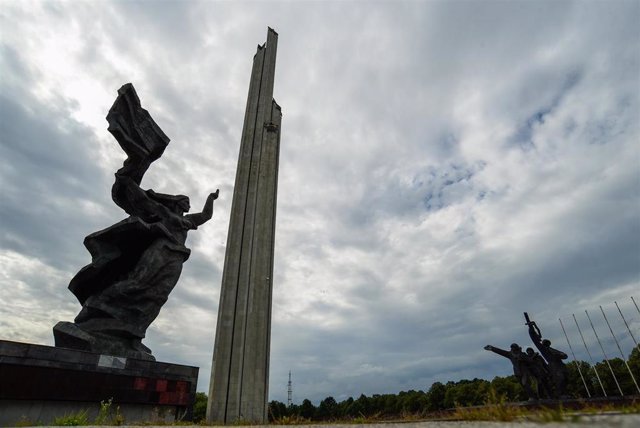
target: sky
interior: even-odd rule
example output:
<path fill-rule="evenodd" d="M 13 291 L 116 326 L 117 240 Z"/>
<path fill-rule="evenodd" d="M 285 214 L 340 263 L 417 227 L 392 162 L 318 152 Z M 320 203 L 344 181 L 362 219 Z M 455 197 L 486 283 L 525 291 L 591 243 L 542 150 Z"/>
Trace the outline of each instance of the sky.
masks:
<path fill-rule="evenodd" d="M 571 314 L 575 314 L 595 361 L 604 358 L 585 315 L 587 309 L 608 357 L 620 355 L 600 310 L 601 305 L 624 355 L 640 340 L 640 297 L 640 48 L 640 1 L 79 1 L 1 1 L 0 10 L 0 339 L 53 345 L 52 327 L 59 321 L 72 321 L 81 307 L 66 286 L 91 257 L 82 244 L 84 237 L 127 217 L 110 199 L 114 175 L 126 156 L 108 130 L 105 117 L 123 83 L 133 82 L 142 103 L 172 142 L 147 172 L 141 186 L 165 193 L 190 195 L 193 212 L 199 211 L 208 193 L 220 188 L 212 220 L 188 236 L 192 254 L 177 285 L 144 340 L 158 360 L 201 367 L 197 390 L 207 392 L 232 194 L 253 54 L 272 26 L 279 34 L 274 96 L 283 110 L 275 252 L 270 384 L 270 399 L 286 402 L 288 371 L 292 372 L 294 402 L 403 391 L 428 389 L 433 382 L 509 375 L 510 362 L 482 349 L 487 343 L 507 349 L 512 342 L 531 347 L 522 313 L 527 311 L 554 345 L 570 354 L 563 325 L 577 358 L 589 361 Z"/>

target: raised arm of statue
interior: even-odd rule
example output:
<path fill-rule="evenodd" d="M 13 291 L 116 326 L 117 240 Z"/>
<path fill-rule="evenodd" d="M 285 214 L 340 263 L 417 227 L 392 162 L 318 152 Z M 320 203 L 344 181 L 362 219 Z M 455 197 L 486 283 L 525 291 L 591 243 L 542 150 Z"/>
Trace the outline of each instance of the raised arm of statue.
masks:
<path fill-rule="evenodd" d="M 486 350 L 491 351 L 497 354 L 507 358 L 511 358 L 511 356 L 509 352 L 500 348 L 495 347 L 491 345 L 487 345 L 483 348 Z"/>
<path fill-rule="evenodd" d="M 112 194 L 114 202 L 129 214 L 129 215 L 139 217 L 148 222 L 156 221 L 159 215 L 166 211 L 166 207 L 151 198 L 156 193 L 151 190 L 146 191 L 140 188 L 137 182 L 130 177 L 118 174 L 116 174 L 116 179 L 112 189 Z"/>
<path fill-rule="evenodd" d="M 527 323 L 529 330 L 528 328 L 529 335 L 534 344 L 538 347 L 540 346 L 538 346 L 541 342 L 542 338 L 541 333 L 539 329 L 534 321 L 532 321 Z"/>
<path fill-rule="evenodd" d="M 211 219 L 213 212 L 213 205 L 214 201 L 218 198 L 219 193 L 219 189 L 217 189 L 216 192 L 210 194 L 207 199 L 204 205 L 202 212 L 198 213 L 191 214 L 185 215 L 185 218 L 189 219 L 196 227 L 201 225 Z"/>
<path fill-rule="evenodd" d="M 541 339 L 541 334 L 540 330 L 534 321 L 531 321 L 529 316 L 527 312 L 524 312 L 524 316 L 526 321 L 525 323 L 529 328 L 529 333 L 532 338 L 532 340 L 535 340 L 532 335 L 534 334 L 539 338 Z"/>

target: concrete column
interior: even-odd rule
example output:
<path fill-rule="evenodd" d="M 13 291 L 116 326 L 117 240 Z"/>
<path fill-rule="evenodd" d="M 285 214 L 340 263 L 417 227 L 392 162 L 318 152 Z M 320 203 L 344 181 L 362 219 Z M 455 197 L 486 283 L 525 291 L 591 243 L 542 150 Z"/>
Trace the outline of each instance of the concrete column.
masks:
<path fill-rule="evenodd" d="M 277 44 L 277 33 L 269 28 L 266 44 L 258 47 L 253 63 L 235 183 L 218 315 L 207 416 L 209 422 L 230 423 L 241 420 L 264 423 L 267 419 L 268 382 L 276 202 L 281 113 L 280 108 L 273 99 L 273 90 Z"/>

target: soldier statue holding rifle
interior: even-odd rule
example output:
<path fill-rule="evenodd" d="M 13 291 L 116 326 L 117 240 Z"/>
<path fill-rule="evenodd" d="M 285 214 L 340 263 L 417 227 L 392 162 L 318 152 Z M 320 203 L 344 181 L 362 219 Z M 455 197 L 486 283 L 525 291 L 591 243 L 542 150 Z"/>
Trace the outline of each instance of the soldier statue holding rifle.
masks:
<path fill-rule="evenodd" d="M 531 320 L 526 312 L 524 314 L 530 337 L 540 354 L 536 353 L 532 348 L 527 348 L 526 353 L 522 353 L 522 348 L 514 342 L 511 346 L 510 352 L 490 345 L 483 348 L 509 359 L 513 366 L 514 375 L 519 381 L 531 401 L 540 398 L 565 398 L 568 372 L 563 360 L 567 359 L 567 355 L 563 352 L 551 347 L 551 341 L 543 339 L 539 327 Z M 535 380 L 536 392 L 532 387 Z"/>
<path fill-rule="evenodd" d="M 553 398 L 562 398 L 566 397 L 566 386 L 568 371 L 566 366 L 563 361 L 568 358 L 567 354 L 550 346 L 551 342 L 547 339 L 543 339 L 539 328 L 534 321 L 530 320 L 526 311 L 524 314 L 528 331 L 532 341 L 547 362 L 550 376 L 553 384 Z"/>

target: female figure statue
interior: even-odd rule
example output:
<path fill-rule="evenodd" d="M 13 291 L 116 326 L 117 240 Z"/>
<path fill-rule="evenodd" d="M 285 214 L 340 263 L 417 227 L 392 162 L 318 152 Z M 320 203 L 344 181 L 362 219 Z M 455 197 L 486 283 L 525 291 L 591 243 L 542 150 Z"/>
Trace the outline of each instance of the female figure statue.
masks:
<path fill-rule="evenodd" d="M 109 129 L 129 156 L 117 174 L 112 190 L 113 201 L 128 213 L 129 217 L 105 229 L 87 236 L 84 243 L 92 256 L 92 263 L 82 268 L 70 282 L 69 287 L 83 306 L 74 323 L 60 322 L 53 328 L 56 346 L 80 349 L 105 354 L 154 360 L 150 349 L 142 344 L 146 330 L 159 313 L 178 280 L 184 263 L 191 253 L 185 245 L 188 231 L 196 229 L 212 217 L 213 203 L 218 196 L 218 191 L 209 195 L 201 213 L 184 214 L 190 210 L 189 198 L 183 195 L 169 195 L 139 188 L 142 177 L 152 162 L 159 158 L 169 141 L 147 112 L 143 109 L 132 85 L 127 83 L 118 91 L 119 95 L 108 115 Z"/>

